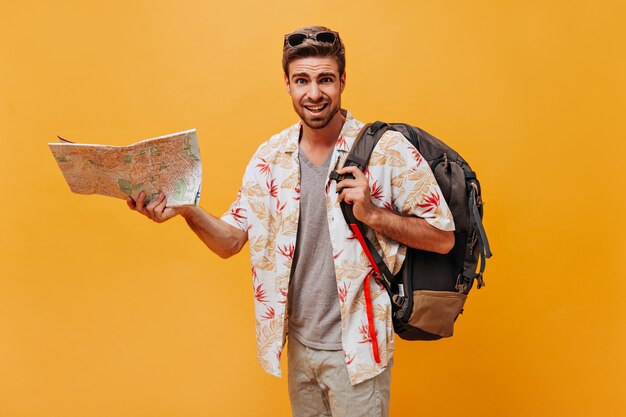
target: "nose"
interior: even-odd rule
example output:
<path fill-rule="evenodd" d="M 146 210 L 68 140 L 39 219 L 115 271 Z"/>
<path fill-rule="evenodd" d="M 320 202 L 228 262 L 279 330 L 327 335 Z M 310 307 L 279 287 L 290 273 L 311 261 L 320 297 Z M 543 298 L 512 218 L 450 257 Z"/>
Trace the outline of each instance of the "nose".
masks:
<path fill-rule="evenodd" d="M 310 100 L 314 102 L 318 101 L 322 98 L 322 94 L 321 90 L 316 82 L 312 82 L 311 84 L 310 82 L 310 87 L 307 95 L 308 95 Z"/>

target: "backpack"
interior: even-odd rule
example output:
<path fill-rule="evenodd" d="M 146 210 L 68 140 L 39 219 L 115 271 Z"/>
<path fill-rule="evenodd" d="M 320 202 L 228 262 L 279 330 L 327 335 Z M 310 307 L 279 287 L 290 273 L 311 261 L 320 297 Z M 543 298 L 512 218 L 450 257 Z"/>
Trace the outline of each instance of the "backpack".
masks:
<path fill-rule="evenodd" d="M 353 216 L 351 205 L 342 201 L 341 206 L 345 219 L 357 237 L 369 259 L 377 279 L 389 293 L 392 303 L 394 332 L 400 337 L 407 340 L 435 340 L 452 336 L 454 323 L 461 312 L 468 293 L 476 279 L 478 289 L 485 285 L 483 278 L 487 258 L 492 256 L 486 234 L 482 224 L 483 206 L 480 184 L 475 173 L 460 155 L 443 142 L 419 128 L 404 124 L 388 124 L 379 121 L 363 126 L 343 166 L 356 166 L 363 171 L 367 166 L 374 147 L 385 132 L 391 130 L 399 132 L 411 142 L 429 165 L 451 211 L 455 224 L 455 244 L 452 250 L 446 255 L 411 248 L 407 248 L 407 255 L 401 270 L 396 276 L 392 275 L 379 253 L 365 235 L 365 226 Z M 333 171 L 330 177 L 338 181 L 344 178 Z"/>

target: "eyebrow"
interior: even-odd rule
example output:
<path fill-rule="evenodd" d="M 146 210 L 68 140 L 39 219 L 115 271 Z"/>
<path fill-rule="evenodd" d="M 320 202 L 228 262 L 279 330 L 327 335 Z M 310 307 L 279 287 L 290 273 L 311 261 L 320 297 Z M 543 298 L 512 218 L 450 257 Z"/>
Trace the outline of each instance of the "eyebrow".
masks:
<path fill-rule="evenodd" d="M 300 72 L 302 73 L 295 73 L 291 75 L 291 77 L 292 79 L 298 77 L 310 78 L 309 74 L 305 72 Z"/>
<path fill-rule="evenodd" d="M 321 78 L 328 77 L 336 78 L 336 74 L 332 72 L 323 72 L 319 74 L 318 73 L 317 78 Z M 299 73 L 295 73 L 291 75 L 291 79 L 299 77 L 310 78 L 309 74 L 305 72 L 301 72 Z"/>

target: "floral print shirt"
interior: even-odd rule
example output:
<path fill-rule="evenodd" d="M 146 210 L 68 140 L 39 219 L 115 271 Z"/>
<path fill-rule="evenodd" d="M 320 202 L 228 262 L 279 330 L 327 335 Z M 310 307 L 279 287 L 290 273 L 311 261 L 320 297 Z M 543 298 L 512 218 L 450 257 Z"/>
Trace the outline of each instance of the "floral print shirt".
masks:
<path fill-rule="evenodd" d="M 286 310 L 290 275 L 297 235 L 299 217 L 300 175 L 298 151 L 301 126 L 300 122 L 271 137 L 258 148 L 247 167 L 237 199 L 222 217 L 224 221 L 248 233 L 256 318 L 256 334 L 258 358 L 263 369 L 273 375 L 281 376 L 280 359 L 287 333 Z M 351 383 L 355 384 L 375 376 L 384 370 L 393 354 L 394 344 L 390 299 L 383 287 L 373 280 L 365 280 L 372 268 L 358 241 L 344 219 L 337 197 L 336 182 L 329 179 L 326 184 L 326 208 L 337 282 L 337 292 L 340 302 L 343 349 Z M 371 199 L 375 205 L 406 215 L 419 216 L 435 227 L 444 230 L 455 230 L 452 216 L 428 165 L 418 152 L 400 133 L 389 131 L 383 135 L 373 152 L 366 172 L 371 190 Z M 332 154 L 329 171 L 342 165 L 363 124 L 355 119 L 347 112 L 345 121 Z M 400 270 L 407 248 L 370 229 L 368 236 L 379 250 L 390 270 L 395 274 Z M 367 282 L 370 289 L 375 332 L 380 363 L 375 362 L 366 313 L 364 288 Z"/>

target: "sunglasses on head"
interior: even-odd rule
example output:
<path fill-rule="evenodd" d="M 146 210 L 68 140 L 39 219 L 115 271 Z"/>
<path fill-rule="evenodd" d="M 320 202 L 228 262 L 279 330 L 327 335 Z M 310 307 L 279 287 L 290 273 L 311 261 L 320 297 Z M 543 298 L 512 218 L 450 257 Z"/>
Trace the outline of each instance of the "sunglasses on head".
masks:
<path fill-rule="evenodd" d="M 312 34 L 308 34 L 300 32 L 297 32 L 286 35 L 285 36 L 284 46 L 288 45 L 291 47 L 295 47 L 302 44 L 306 39 L 311 39 L 317 42 L 322 43 L 334 44 L 339 38 L 339 33 L 332 31 L 322 31 Z"/>

